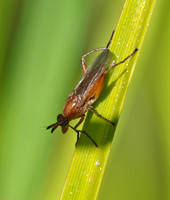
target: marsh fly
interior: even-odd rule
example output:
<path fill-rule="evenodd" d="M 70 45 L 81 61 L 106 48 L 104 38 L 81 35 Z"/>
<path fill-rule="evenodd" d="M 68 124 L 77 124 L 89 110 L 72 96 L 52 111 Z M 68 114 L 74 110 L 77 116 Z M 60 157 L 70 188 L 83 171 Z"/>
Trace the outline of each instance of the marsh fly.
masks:
<path fill-rule="evenodd" d="M 92 104 L 97 100 L 103 88 L 106 76 L 108 72 L 118 65 L 123 63 L 132 56 L 133 56 L 138 49 L 137 47 L 131 54 L 121 61 L 115 64 L 113 61 L 113 54 L 108 48 L 113 36 L 113 32 L 109 41 L 106 47 L 102 48 L 95 49 L 86 54 L 82 56 L 81 61 L 82 68 L 83 74 L 82 78 L 80 80 L 69 96 L 66 102 L 63 110 L 63 114 L 59 114 L 57 117 L 57 122 L 47 127 L 47 129 L 51 129 L 51 133 L 53 133 L 55 129 L 61 125 L 62 133 L 66 133 L 69 127 L 74 130 L 77 134 L 77 138 L 76 145 L 78 144 L 80 132 L 84 134 L 93 142 L 96 147 L 98 146 L 97 144 L 86 131 L 76 129 L 83 121 L 85 117 L 85 113 L 89 110 L 95 114 L 108 122 L 113 125 L 115 124 L 101 115 L 96 112 L 93 108 Z M 85 57 L 97 51 L 102 51 L 88 67 L 87 66 L 85 61 Z M 81 118 L 78 122 L 74 127 L 69 124 L 71 120 L 78 119 L 76 118 Z"/>

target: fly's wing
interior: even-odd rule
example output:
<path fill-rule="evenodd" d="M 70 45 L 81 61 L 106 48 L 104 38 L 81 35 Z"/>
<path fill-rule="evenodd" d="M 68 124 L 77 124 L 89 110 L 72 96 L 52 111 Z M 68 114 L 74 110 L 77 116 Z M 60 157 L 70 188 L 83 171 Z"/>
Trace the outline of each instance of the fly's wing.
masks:
<path fill-rule="evenodd" d="M 111 60 L 113 56 L 112 52 L 108 49 L 106 49 L 101 53 L 97 56 L 97 57 L 87 69 L 87 70 L 75 88 L 74 87 L 73 94 L 78 95 L 80 96 L 82 104 L 83 104 L 89 92 L 94 85 L 95 83 L 101 76 L 104 72 Z"/>

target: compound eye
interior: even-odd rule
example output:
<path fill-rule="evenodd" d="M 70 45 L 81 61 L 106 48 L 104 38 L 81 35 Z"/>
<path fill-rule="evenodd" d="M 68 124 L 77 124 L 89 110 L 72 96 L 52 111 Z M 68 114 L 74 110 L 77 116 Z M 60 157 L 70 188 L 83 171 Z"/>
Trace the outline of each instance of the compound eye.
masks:
<path fill-rule="evenodd" d="M 57 124 L 61 126 L 67 126 L 69 122 L 69 120 L 61 114 L 60 113 L 57 117 Z"/>
<path fill-rule="evenodd" d="M 62 114 L 59 114 L 57 117 L 57 121 L 60 122 L 62 122 L 64 117 Z"/>

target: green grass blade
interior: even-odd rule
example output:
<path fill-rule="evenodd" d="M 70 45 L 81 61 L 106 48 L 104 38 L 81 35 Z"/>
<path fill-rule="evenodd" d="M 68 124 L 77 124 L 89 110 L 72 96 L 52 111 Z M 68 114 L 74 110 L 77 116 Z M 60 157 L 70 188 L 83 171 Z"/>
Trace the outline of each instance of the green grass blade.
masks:
<path fill-rule="evenodd" d="M 110 49 L 117 57 L 117 62 L 121 61 L 133 51 L 137 46 L 140 50 L 136 55 L 125 63 L 115 68 L 107 77 L 105 87 L 100 98 L 95 106 L 96 110 L 101 114 L 114 122 L 118 122 L 128 87 L 132 76 L 139 52 L 140 52 L 142 43 L 144 38 L 155 2 L 155 0 L 138 0 L 140 1 L 127 0 L 122 13 L 111 44 Z M 69 171 L 66 180 L 62 194 L 60 199 L 96 199 L 97 197 L 100 186 L 109 154 L 112 141 L 116 128 L 107 123 L 101 119 L 90 113 L 89 112 L 83 128 L 92 136 L 99 146 L 97 149 L 88 138 L 82 135 L 79 144 L 75 151 Z"/>

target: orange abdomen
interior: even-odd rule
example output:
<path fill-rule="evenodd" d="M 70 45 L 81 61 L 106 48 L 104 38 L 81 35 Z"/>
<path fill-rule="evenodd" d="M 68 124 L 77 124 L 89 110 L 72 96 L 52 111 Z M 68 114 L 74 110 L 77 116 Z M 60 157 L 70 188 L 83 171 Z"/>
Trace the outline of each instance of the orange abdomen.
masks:
<path fill-rule="evenodd" d="M 86 99 L 90 99 L 92 97 L 96 100 L 97 100 L 102 90 L 104 85 L 105 77 L 106 75 L 105 74 L 101 76 L 96 82 L 90 91 L 88 95 L 88 98 Z"/>

